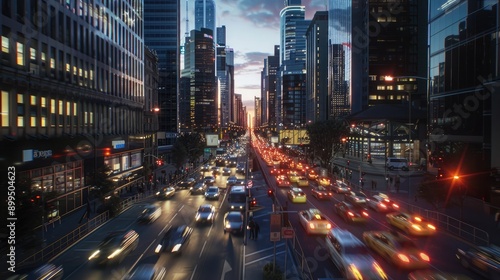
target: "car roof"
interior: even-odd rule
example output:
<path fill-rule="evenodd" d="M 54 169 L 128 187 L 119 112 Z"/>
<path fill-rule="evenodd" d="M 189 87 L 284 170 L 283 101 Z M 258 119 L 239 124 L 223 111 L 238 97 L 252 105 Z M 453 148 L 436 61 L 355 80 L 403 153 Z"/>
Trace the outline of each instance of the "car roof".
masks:
<path fill-rule="evenodd" d="M 355 236 L 350 232 L 344 229 L 342 229 L 337 227 L 330 230 L 330 233 L 338 239 L 342 244 L 344 246 L 356 245 L 357 246 L 365 244 L 362 242 Z"/>

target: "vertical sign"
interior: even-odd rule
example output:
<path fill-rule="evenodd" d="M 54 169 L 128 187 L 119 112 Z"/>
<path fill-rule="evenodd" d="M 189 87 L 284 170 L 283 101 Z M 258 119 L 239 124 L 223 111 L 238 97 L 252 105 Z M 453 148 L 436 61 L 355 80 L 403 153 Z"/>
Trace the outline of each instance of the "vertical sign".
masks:
<path fill-rule="evenodd" d="M 280 241 L 281 229 L 281 214 L 272 213 L 271 215 L 270 224 L 270 241 Z"/>

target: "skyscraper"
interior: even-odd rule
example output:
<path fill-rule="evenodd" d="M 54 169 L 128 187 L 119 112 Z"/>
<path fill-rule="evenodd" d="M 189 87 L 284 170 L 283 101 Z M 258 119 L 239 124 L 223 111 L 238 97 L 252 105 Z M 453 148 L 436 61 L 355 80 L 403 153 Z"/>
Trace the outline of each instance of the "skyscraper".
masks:
<path fill-rule="evenodd" d="M 175 135 L 178 129 L 177 118 L 178 120 L 178 102 L 177 98 L 179 93 L 180 59 L 180 54 L 179 50 L 180 42 L 180 0 L 144 0 L 144 35 L 145 45 L 156 51 L 158 58 L 159 77 L 158 92 L 158 99 L 157 104 L 160 108 L 159 115 L 159 127 L 160 135 Z M 172 144 L 175 139 L 162 137 L 159 141 L 160 145 Z"/>
<path fill-rule="evenodd" d="M 211 29 L 214 33 L 216 24 L 215 21 L 216 15 L 215 4 L 215 0 L 196 0 L 195 5 L 195 29 L 200 31 L 202 27 L 203 28 Z"/>

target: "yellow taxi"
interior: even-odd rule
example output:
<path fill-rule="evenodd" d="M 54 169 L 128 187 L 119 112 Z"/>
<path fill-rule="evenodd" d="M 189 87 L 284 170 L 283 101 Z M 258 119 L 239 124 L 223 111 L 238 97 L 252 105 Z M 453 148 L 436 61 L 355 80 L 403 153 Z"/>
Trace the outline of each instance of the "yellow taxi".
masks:
<path fill-rule="evenodd" d="M 318 209 L 312 208 L 307 210 L 299 211 L 299 218 L 300 222 L 305 229 L 307 234 L 328 234 L 328 233 L 332 227 L 332 225 Z"/>
<path fill-rule="evenodd" d="M 309 185 L 309 180 L 307 178 L 303 176 L 299 176 L 297 182 L 297 186 L 300 187 L 308 187 Z"/>
<path fill-rule="evenodd" d="M 401 234 L 384 231 L 368 231 L 363 233 L 363 240 L 368 247 L 384 258 L 390 263 L 392 263 L 401 268 L 408 269 L 419 269 L 428 268 L 430 265 L 430 258 L 423 250 L 419 249 L 411 239 Z"/>
<path fill-rule="evenodd" d="M 307 201 L 306 195 L 301 188 L 295 187 L 291 187 L 289 191 L 288 192 L 288 197 L 292 203 L 306 203 Z"/>
<path fill-rule="evenodd" d="M 331 179 L 327 177 L 322 176 L 317 178 L 317 182 L 318 184 L 323 186 L 328 187 L 331 185 Z"/>
<path fill-rule="evenodd" d="M 413 215 L 408 213 L 398 212 L 393 212 L 395 213 L 390 213 L 386 215 L 387 222 L 391 225 L 400 229 L 411 235 L 425 236 L 434 235 L 436 232 L 436 227 L 432 224 L 428 222 L 423 218 L 419 215 Z"/>
<path fill-rule="evenodd" d="M 313 169 L 309 169 L 307 172 L 307 178 L 311 180 L 315 180 L 319 177 L 318 176 L 317 172 Z"/>
<path fill-rule="evenodd" d="M 298 182 L 300 175 L 296 172 L 289 172 L 288 177 L 289 181 L 293 183 L 294 183 Z"/>

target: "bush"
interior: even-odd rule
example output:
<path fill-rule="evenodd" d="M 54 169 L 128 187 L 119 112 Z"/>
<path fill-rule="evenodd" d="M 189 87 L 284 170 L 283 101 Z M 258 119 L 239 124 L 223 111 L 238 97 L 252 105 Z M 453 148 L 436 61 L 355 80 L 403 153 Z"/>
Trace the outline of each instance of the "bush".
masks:
<path fill-rule="evenodd" d="M 280 266 L 277 266 L 273 274 L 273 263 L 271 262 L 272 263 L 267 263 L 263 268 L 263 279 L 266 280 L 282 280 L 285 278 L 284 277 L 283 273 L 279 267 Z"/>

